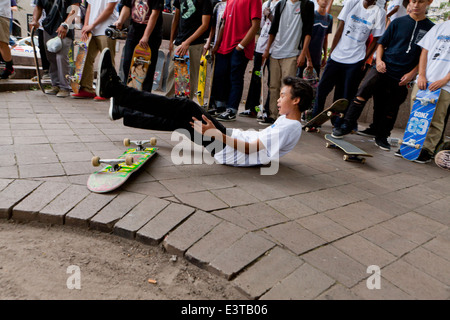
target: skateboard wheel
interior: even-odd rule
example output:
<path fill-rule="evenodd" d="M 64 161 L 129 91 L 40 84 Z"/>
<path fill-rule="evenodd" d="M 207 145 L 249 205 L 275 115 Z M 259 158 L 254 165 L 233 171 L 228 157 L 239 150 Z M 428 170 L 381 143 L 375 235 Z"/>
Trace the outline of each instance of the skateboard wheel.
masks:
<path fill-rule="evenodd" d="M 340 119 L 344 118 L 345 115 L 342 113 L 340 113 L 339 116 L 339 118 L 342 118 Z"/>
<path fill-rule="evenodd" d="M 91 161 L 92 165 L 96 167 L 100 165 L 100 157 L 96 156 L 94 156 Z"/>
<path fill-rule="evenodd" d="M 331 117 L 332 116 L 332 112 L 330 111 L 328 111 L 327 114 L 328 117 Z"/>
<path fill-rule="evenodd" d="M 366 160 L 365 158 L 362 158 L 360 162 L 362 163 L 360 164 L 365 164 Z"/>
<path fill-rule="evenodd" d="M 153 146 L 155 146 L 157 143 L 157 139 L 154 137 L 153 136 L 150 140 L 150 144 Z"/>
<path fill-rule="evenodd" d="M 320 128 L 317 128 L 316 131 L 318 133 L 320 133 L 321 129 L 320 131 Z"/>
<path fill-rule="evenodd" d="M 349 156 L 348 155 L 344 155 L 343 158 L 344 161 L 348 161 L 349 160 Z"/>
<path fill-rule="evenodd" d="M 130 147 L 130 139 L 128 138 L 124 139 L 123 142 L 124 146 L 128 147 L 129 145 Z"/>
<path fill-rule="evenodd" d="M 330 148 L 331 147 L 330 143 L 326 143 L 326 148 Z"/>
<path fill-rule="evenodd" d="M 127 156 L 125 159 L 125 164 L 128 166 L 132 165 L 134 161 L 134 158 L 131 156 Z"/>
<path fill-rule="evenodd" d="M 418 149 L 422 146 L 420 144 L 416 144 L 415 147 L 417 149 Z"/>
<path fill-rule="evenodd" d="M 310 130 L 309 126 L 308 128 L 307 126 L 305 129 L 306 132 L 309 132 Z"/>

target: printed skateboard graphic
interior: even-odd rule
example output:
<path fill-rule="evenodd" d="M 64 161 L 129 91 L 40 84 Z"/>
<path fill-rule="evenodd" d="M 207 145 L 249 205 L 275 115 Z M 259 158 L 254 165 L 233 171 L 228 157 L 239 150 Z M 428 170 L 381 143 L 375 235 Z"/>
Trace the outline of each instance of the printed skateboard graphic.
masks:
<path fill-rule="evenodd" d="M 148 46 L 146 50 L 138 44 L 135 48 L 132 58 L 127 83 L 128 86 L 136 89 L 142 91 L 144 81 L 148 71 L 150 63 L 151 57 L 151 50 Z"/>
<path fill-rule="evenodd" d="M 74 93 L 78 93 L 80 88 L 80 84 L 82 77 L 85 63 L 89 44 L 93 34 L 89 34 L 88 39 L 86 42 L 80 40 L 78 41 L 74 41 L 74 48 L 77 48 L 77 52 L 75 60 L 75 69 L 72 75 L 66 75 L 66 77 L 69 81 L 72 89 Z"/>
<path fill-rule="evenodd" d="M 190 82 L 189 69 L 190 63 L 188 54 L 181 57 L 177 55 L 174 56 L 174 69 L 175 91 L 175 97 L 179 97 L 190 98 Z"/>

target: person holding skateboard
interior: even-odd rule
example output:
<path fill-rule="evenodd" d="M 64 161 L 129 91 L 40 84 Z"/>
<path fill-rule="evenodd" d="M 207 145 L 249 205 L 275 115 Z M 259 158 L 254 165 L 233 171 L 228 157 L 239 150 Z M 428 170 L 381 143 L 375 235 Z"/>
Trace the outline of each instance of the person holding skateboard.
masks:
<path fill-rule="evenodd" d="M 96 56 L 107 46 L 111 51 L 111 56 L 114 62 L 115 45 L 116 41 L 110 38 L 105 35 L 105 29 L 112 24 L 118 19 L 118 14 L 115 8 L 117 4 L 118 0 L 87 0 L 87 8 L 82 32 L 81 41 L 87 42 L 89 33 L 93 34 L 89 43 L 85 63 L 80 84 L 80 89 L 78 93 L 74 93 L 70 96 L 77 99 L 92 98 L 98 102 L 104 99 L 95 96 L 95 90 L 93 89 L 94 69 L 94 64 Z"/>
<path fill-rule="evenodd" d="M 248 166 L 266 164 L 291 151 L 297 143 L 302 132 L 300 120 L 301 114 L 310 104 L 312 99 L 312 88 L 300 78 L 288 77 L 283 80 L 284 85 L 278 100 L 278 105 L 280 116 L 274 124 L 259 132 L 252 130 L 244 131 L 236 129 L 228 129 L 215 119 L 203 108 L 196 103 L 188 99 L 178 98 L 171 98 L 142 91 L 138 91 L 122 84 L 110 61 L 109 50 L 105 48 L 101 58 L 97 91 L 97 95 L 111 99 L 109 114 L 111 120 L 124 119 L 124 125 L 130 126 L 129 110 L 131 110 L 131 117 L 138 117 L 142 119 L 138 127 L 152 130 L 171 131 L 179 130 L 195 143 L 203 145 L 214 157 L 218 163 L 236 166 Z M 198 139 L 194 138 L 200 134 L 207 138 Z"/>
<path fill-rule="evenodd" d="M 46 44 L 49 40 L 57 37 L 61 39 L 61 48 L 56 52 L 49 51 L 47 44 L 45 47 L 47 59 L 50 63 L 49 72 L 52 88 L 45 90 L 45 94 L 54 95 L 63 98 L 69 96 L 70 88 L 69 82 L 66 77 L 69 73 L 70 69 L 68 53 L 72 45 L 74 37 L 74 30 L 69 28 L 78 11 L 74 8 L 79 6 L 82 0 L 38 0 L 34 9 L 32 21 L 29 26 L 38 29 L 40 25 L 39 20 L 44 9 L 47 17 L 41 22 L 44 29 L 44 41 Z"/>
<path fill-rule="evenodd" d="M 11 4 L 10 0 L 0 0 L 0 53 L 4 60 L 6 65 L 3 71 L 0 76 L 0 79 L 7 79 L 15 73 L 12 59 L 11 50 L 9 46 L 10 24 L 11 8 Z"/>
<path fill-rule="evenodd" d="M 450 96 L 450 21 L 446 21 L 431 28 L 418 44 L 422 49 L 420 57 L 418 78 L 411 95 L 413 98 L 418 89 L 424 90 L 428 88 L 431 91 L 441 89 L 432 120 L 419 157 L 415 162 L 420 163 L 425 163 L 430 162 L 436 150 L 436 148 L 443 140 L 445 131 L 449 116 Z"/>
<path fill-rule="evenodd" d="M 362 132 L 366 135 L 371 135 L 375 137 L 375 144 L 383 150 L 390 151 L 390 145 L 387 140 L 394 125 L 400 105 L 405 101 L 408 93 L 406 85 L 413 80 L 417 73 L 417 68 L 420 56 L 420 48 L 417 44 L 434 24 L 426 16 L 426 10 L 433 0 L 411 0 L 411 6 L 412 12 L 408 15 L 394 20 L 383 35 L 378 41 L 376 66 L 369 71 L 357 93 L 352 99 L 340 127 L 334 128 L 332 135 L 335 138 L 341 138 L 352 131 L 368 100 L 373 96 L 374 100 L 374 120 L 370 127 Z"/>
<path fill-rule="evenodd" d="M 124 79 L 128 79 L 131 64 L 135 48 L 138 44 L 145 49 L 150 48 L 152 53 L 151 60 L 148 70 L 142 85 L 143 90 L 150 92 L 152 91 L 154 75 L 158 57 L 158 51 L 162 41 L 162 30 L 163 20 L 161 11 L 163 10 L 163 0 L 121 0 L 122 9 L 119 18 L 114 24 L 120 30 L 131 15 L 131 21 L 124 49 L 123 71 L 124 75 Z"/>

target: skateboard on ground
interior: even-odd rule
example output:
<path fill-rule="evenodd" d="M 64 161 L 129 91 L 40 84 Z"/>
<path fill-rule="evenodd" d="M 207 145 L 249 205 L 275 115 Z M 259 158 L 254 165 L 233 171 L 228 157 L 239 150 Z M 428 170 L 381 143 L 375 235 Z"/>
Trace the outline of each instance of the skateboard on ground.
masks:
<path fill-rule="evenodd" d="M 336 116 L 342 118 L 344 117 L 344 113 L 347 108 L 349 103 L 347 99 L 337 99 L 331 106 L 324 110 L 315 117 L 305 124 L 304 129 L 308 132 L 320 132 L 320 126 L 330 119 L 331 117 Z"/>
<path fill-rule="evenodd" d="M 324 138 L 328 141 L 326 144 L 326 148 L 335 147 L 339 148 L 345 152 L 343 159 L 346 161 L 352 161 L 359 162 L 363 164 L 365 163 L 365 157 L 373 157 L 363 150 L 346 141 L 342 139 L 336 139 L 331 136 L 331 134 L 326 134 Z"/>
<path fill-rule="evenodd" d="M 446 170 L 450 170 L 450 150 L 441 150 L 443 151 L 439 151 L 435 156 L 435 162 L 437 166 L 441 168 Z"/>
<path fill-rule="evenodd" d="M 72 75 L 66 75 L 66 77 L 69 81 L 71 87 L 74 93 L 78 93 L 80 88 L 80 81 L 81 81 L 84 68 L 88 49 L 89 43 L 92 37 L 92 34 L 89 34 L 88 39 L 86 42 L 80 40 L 78 41 L 74 41 L 74 47 L 78 48 L 75 60 L 75 69 Z"/>
<path fill-rule="evenodd" d="M 117 159 L 101 159 L 97 156 L 92 158 L 92 162 L 93 166 L 99 166 L 101 163 L 108 164 L 100 170 L 91 174 L 87 182 L 87 186 L 89 190 L 98 193 L 104 193 L 112 191 L 123 185 L 126 181 L 133 173 L 141 168 L 149 159 L 155 155 L 157 151 L 156 144 L 156 138 L 151 138 L 150 140 L 144 141 L 130 141 L 130 139 L 124 139 L 124 146 L 136 145 L 136 148 L 131 148 L 126 151 Z M 144 147 L 149 144 L 153 147 Z"/>
<path fill-rule="evenodd" d="M 152 90 L 157 90 L 162 88 L 161 83 L 162 77 L 162 73 L 164 66 L 165 59 L 165 55 L 163 51 L 159 49 L 158 53 L 158 57 L 155 70 L 153 82 Z"/>
<path fill-rule="evenodd" d="M 206 54 L 201 56 L 198 80 L 198 87 L 197 96 L 199 103 L 200 107 L 204 105 L 204 96 L 206 87 L 207 69 L 208 60 L 210 59 L 209 51 L 207 51 Z"/>
<path fill-rule="evenodd" d="M 174 61 L 174 69 L 175 91 L 175 97 L 179 97 L 190 98 L 190 82 L 189 69 L 190 63 L 188 54 L 181 57 L 176 54 L 173 59 Z"/>
<path fill-rule="evenodd" d="M 127 81 L 127 85 L 136 89 L 142 91 L 144 81 L 151 62 L 151 50 L 148 46 L 147 49 L 141 47 L 139 44 L 135 47 L 131 62 L 128 79 Z"/>
<path fill-rule="evenodd" d="M 424 90 L 419 90 L 413 99 L 414 101 L 410 115 L 403 138 L 400 142 L 400 151 L 403 158 L 412 161 L 416 160 L 419 156 L 430 126 L 440 94 L 440 89 L 431 92 L 428 89 Z"/>
<path fill-rule="evenodd" d="M 36 75 L 39 87 L 44 94 L 45 92 L 42 82 L 42 78 L 40 73 L 40 69 L 39 62 L 37 55 L 37 47 L 35 43 L 35 32 L 36 30 L 34 26 L 31 30 L 31 41 L 33 49 L 35 66 L 36 68 Z"/>

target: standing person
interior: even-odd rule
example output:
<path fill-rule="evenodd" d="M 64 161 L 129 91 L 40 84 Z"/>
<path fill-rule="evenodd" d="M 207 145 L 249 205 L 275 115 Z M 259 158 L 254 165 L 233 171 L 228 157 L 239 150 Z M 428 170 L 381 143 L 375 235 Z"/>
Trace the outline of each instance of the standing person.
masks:
<path fill-rule="evenodd" d="M 252 60 L 255 47 L 255 37 L 260 25 L 262 9 L 262 5 L 260 0 L 228 0 L 223 16 L 223 24 L 219 32 L 219 36 L 213 52 L 216 60 L 214 95 L 216 102 L 219 121 L 235 121 L 237 112 L 243 91 L 244 81 L 244 74 L 249 60 Z"/>
<path fill-rule="evenodd" d="M 268 59 L 270 53 L 270 72 L 271 76 L 270 83 L 270 99 L 269 103 L 270 111 L 270 115 L 261 124 L 270 124 L 274 122 L 278 116 L 278 111 L 276 105 L 276 100 L 280 93 L 281 83 L 282 79 L 287 76 L 296 76 L 297 67 L 302 65 L 307 59 L 307 66 L 312 66 L 309 51 L 309 45 L 312 33 L 314 18 L 314 5 L 311 1 L 303 0 L 281 0 L 275 8 L 274 19 L 270 28 L 267 46 L 263 55 L 264 60 Z"/>
<path fill-rule="evenodd" d="M 387 13 L 386 17 L 387 21 L 386 25 L 388 26 L 391 22 L 397 18 L 399 18 L 408 14 L 407 11 L 407 7 L 409 3 L 409 0 L 391 0 L 388 5 L 387 8 Z"/>
<path fill-rule="evenodd" d="M 10 38 L 9 43 L 11 46 L 15 46 L 16 45 L 15 42 L 11 36 L 12 36 L 13 30 L 13 26 L 14 20 L 13 16 L 14 12 L 17 12 L 18 10 L 17 4 L 16 0 L 11 0 L 11 11 L 10 28 Z"/>
<path fill-rule="evenodd" d="M 95 95 L 95 91 L 93 87 L 94 71 L 94 64 L 96 56 L 107 47 L 110 49 L 112 58 L 114 64 L 114 57 L 116 41 L 106 36 L 105 33 L 106 28 L 114 23 L 118 18 L 118 12 L 115 10 L 118 0 L 88 0 L 86 13 L 82 30 L 81 41 L 87 41 L 89 34 L 91 33 L 92 37 L 88 47 L 82 78 L 80 82 L 80 89 L 78 93 L 73 93 L 71 98 L 93 98 L 98 101 L 104 100 L 104 99 Z"/>
<path fill-rule="evenodd" d="M 10 25 L 11 9 L 11 5 L 10 0 L 0 0 L 0 53 L 2 57 L 5 62 L 5 67 L 0 76 L 0 79 L 7 79 L 15 74 L 14 70 L 11 52 L 9 45 Z"/>
<path fill-rule="evenodd" d="M 361 85 L 356 96 L 352 99 L 340 128 L 334 128 L 332 136 L 336 138 L 341 138 L 352 131 L 368 100 L 374 96 L 374 120 L 370 127 L 363 131 L 364 136 L 375 136 L 375 144 L 383 150 L 389 151 L 391 147 L 387 140 L 394 125 L 400 105 L 405 101 L 408 93 L 406 85 L 413 80 L 417 73 L 417 68 L 419 61 L 421 49 L 417 44 L 434 25 L 426 16 L 426 10 L 433 0 L 411 0 L 412 10 L 411 14 L 394 20 L 389 26 L 378 42 L 376 68 L 371 69 Z"/>
<path fill-rule="evenodd" d="M 263 71 L 262 68 L 262 57 L 267 45 L 269 37 L 269 33 L 272 22 L 275 5 L 281 0 L 268 0 L 262 4 L 262 15 L 260 35 L 258 39 L 254 53 L 252 76 L 248 91 L 245 107 L 245 111 L 241 112 L 238 116 L 251 117 L 256 117 L 257 113 L 256 108 L 260 103 L 260 98 L 262 89 L 261 84 Z M 267 73 L 268 84 L 270 83 L 269 60 L 268 58 L 264 66 Z M 266 115 L 268 114 L 268 107 L 270 98 L 270 94 L 266 99 L 267 103 L 264 107 Z M 261 103 L 264 104 L 264 100 Z"/>
<path fill-rule="evenodd" d="M 131 20 L 124 48 L 124 54 L 123 67 L 124 79 L 128 79 L 131 63 L 135 48 L 138 44 L 144 48 L 150 48 L 152 53 L 151 58 L 151 62 L 142 85 L 143 90 L 151 92 L 153 84 L 154 75 L 158 56 L 158 51 L 162 41 L 162 30 L 163 20 L 161 12 L 163 9 L 163 0 L 121 0 L 122 7 L 119 18 L 114 24 L 118 29 L 122 28 L 131 15 Z"/>
<path fill-rule="evenodd" d="M 443 140 L 447 123 L 448 123 L 450 99 L 450 20 L 445 21 L 445 22 L 435 25 L 422 39 L 418 44 L 422 49 L 420 57 L 418 78 L 412 93 L 412 97 L 418 89 L 424 90 L 428 87 L 429 91 L 434 91 L 440 88 L 441 90 L 434 114 L 422 149 L 418 159 L 414 162 L 423 163 L 430 162 L 435 153 L 437 147 Z"/>
<path fill-rule="evenodd" d="M 42 26 L 42 22 L 45 18 L 45 13 L 43 10 L 41 17 L 39 21 L 40 26 L 37 30 L 38 42 L 40 56 L 42 65 L 43 73 L 42 79 L 45 80 L 50 79 L 49 72 L 50 63 L 49 62 L 46 55 L 45 45 L 44 38 L 44 30 Z M 37 0 L 31 0 L 31 6 L 34 7 L 36 6 Z"/>
<path fill-rule="evenodd" d="M 174 66 L 173 59 L 174 55 L 182 56 L 189 53 L 189 69 L 190 93 L 189 99 L 193 99 L 196 95 L 198 83 L 198 78 L 201 56 L 210 23 L 211 17 L 213 10 L 212 5 L 210 0 L 174 0 L 175 13 L 173 16 L 169 47 L 169 53 L 172 57 L 168 70 L 167 89 L 166 96 L 171 97 L 175 95 L 175 87 Z"/>
<path fill-rule="evenodd" d="M 79 7 L 81 0 L 38 0 L 33 12 L 33 18 L 30 27 L 39 28 L 39 20 L 44 9 L 47 17 L 41 22 L 44 29 L 44 42 L 46 43 L 51 39 L 58 37 L 61 41 L 61 48 L 56 52 L 51 52 L 45 45 L 47 57 L 50 63 L 49 72 L 52 85 L 52 88 L 45 90 L 45 94 L 55 95 L 63 98 L 69 96 L 70 88 L 69 83 L 66 77 L 69 73 L 70 69 L 68 53 L 74 38 L 74 30 L 69 28 L 78 10 L 75 10 L 74 7 Z"/>
<path fill-rule="evenodd" d="M 335 91 L 334 96 L 334 101 L 341 98 L 351 100 L 355 95 L 362 78 L 365 61 L 372 55 L 376 42 L 385 30 L 385 18 L 386 12 L 378 6 L 374 5 L 376 0 L 347 0 L 343 8 L 338 17 L 339 25 L 332 43 L 330 54 L 318 86 L 312 116 L 314 117 L 323 111 L 326 99 L 334 87 Z M 366 48 L 366 42 L 371 33 L 374 39 L 370 45 Z"/>

